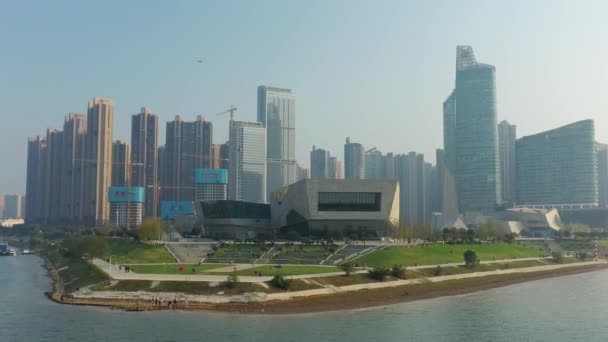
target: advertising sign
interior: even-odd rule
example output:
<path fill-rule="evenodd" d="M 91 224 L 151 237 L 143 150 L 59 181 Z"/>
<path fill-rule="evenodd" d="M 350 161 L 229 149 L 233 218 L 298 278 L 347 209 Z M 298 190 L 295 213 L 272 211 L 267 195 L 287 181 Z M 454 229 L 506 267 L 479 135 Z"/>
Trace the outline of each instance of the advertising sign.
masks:
<path fill-rule="evenodd" d="M 109 188 L 109 202 L 115 203 L 118 202 L 127 202 L 144 203 L 144 187 L 130 187 L 116 186 Z"/>
<path fill-rule="evenodd" d="M 193 202 L 189 201 L 161 201 L 161 219 L 173 219 L 177 216 L 181 216 L 191 214 L 193 214 Z"/>
<path fill-rule="evenodd" d="M 228 171 L 225 169 L 211 169 L 203 168 L 201 169 L 196 169 L 195 176 L 195 184 L 228 184 Z"/>

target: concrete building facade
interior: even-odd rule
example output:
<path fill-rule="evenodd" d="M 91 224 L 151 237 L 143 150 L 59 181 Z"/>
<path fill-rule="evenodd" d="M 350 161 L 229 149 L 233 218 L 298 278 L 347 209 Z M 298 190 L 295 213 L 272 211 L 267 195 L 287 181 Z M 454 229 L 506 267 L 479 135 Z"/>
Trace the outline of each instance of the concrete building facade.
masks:
<path fill-rule="evenodd" d="M 131 157 L 132 169 L 131 184 L 134 186 L 143 187 L 145 192 L 144 217 L 158 217 L 158 211 L 159 196 L 158 149 L 159 117 L 146 107 L 142 107 L 140 113 L 132 115 L 131 134 Z"/>
<path fill-rule="evenodd" d="M 129 144 L 120 140 L 113 143 L 112 160 L 112 186 L 131 186 L 131 148 Z"/>
<path fill-rule="evenodd" d="M 311 179 L 330 179 L 330 153 L 323 149 L 317 148 L 313 144 L 312 150 L 310 153 L 310 161 Z"/>
<path fill-rule="evenodd" d="M 364 161 L 365 153 L 364 148 L 362 144 L 351 142 L 350 137 L 346 137 L 346 142 L 344 146 L 344 179 L 365 179 L 365 159 Z"/>
<path fill-rule="evenodd" d="M 499 159 L 500 163 L 501 185 L 502 202 L 514 202 L 516 193 L 516 179 L 515 156 L 516 126 L 510 124 L 505 119 L 498 124 Z"/>

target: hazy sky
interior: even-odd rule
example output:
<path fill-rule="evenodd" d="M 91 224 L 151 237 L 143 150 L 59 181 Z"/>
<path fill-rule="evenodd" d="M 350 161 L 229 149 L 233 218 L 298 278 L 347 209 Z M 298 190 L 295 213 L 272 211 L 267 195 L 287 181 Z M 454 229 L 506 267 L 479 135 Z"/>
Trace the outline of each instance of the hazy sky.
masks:
<path fill-rule="evenodd" d="M 85 113 L 87 101 L 97 95 L 115 100 L 115 139 L 129 139 L 130 116 L 146 105 L 161 116 L 161 144 L 164 140 L 164 123 L 178 114 L 191 121 L 200 113 L 214 122 L 214 143 L 227 140 L 227 118 L 213 115 L 233 105 L 238 106 L 237 119 L 256 120 L 256 87 L 263 84 L 291 88 L 296 94 L 297 159 L 307 167 L 312 144 L 327 149 L 342 158 L 345 137 L 385 152 L 418 151 L 434 164 L 434 149 L 442 147 L 442 103 L 454 86 L 455 45 L 472 45 L 479 61 L 497 66 L 498 118 L 518 125 L 518 136 L 528 135 L 582 119 L 595 118 L 597 140 L 608 142 L 608 26 L 606 1 L 359 1 L 347 0 L 295 1 L 49 1 L 5 0 L 0 2 L 0 161 L 0 193 L 25 192 L 26 137 L 45 133 L 46 127 L 61 128 L 67 112 Z"/>

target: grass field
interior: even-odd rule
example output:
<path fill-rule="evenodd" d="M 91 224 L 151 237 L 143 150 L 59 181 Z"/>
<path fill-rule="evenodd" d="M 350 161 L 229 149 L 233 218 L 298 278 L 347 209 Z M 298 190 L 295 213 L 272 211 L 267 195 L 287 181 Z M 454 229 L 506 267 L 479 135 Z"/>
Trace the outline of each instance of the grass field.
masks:
<path fill-rule="evenodd" d="M 372 267 L 384 265 L 389 266 L 396 264 L 401 264 L 405 266 L 420 265 L 426 265 L 448 263 L 464 262 L 463 253 L 470 249 L 475 251 L 480 260 L 507 259 L 534 257 L 539 257 L 539 251 L 528 247 L 511 244 L 493 244 L 491 245 L 439 245 L 424 247 L 407 248 L 395 247 L 391 247 L 380 250 L 360 258 L 353 260 L 353 263 Z"/>
<path fill-rule="evenodd" d="M 138 243 L 130 240 L 112 239 L 108 239 L 110 250 L 108 254 L 104 256 L 104 260 L 112 256 L 112 263 L 119 264 L 154 263 L 174 263 L 175 259 L 171 255 L 164 246 L 155 246 Z"/>
<path fill-rule="evenodd" d="M 172 264 L 170 265 L 139 265 L 130 267 L 135 273 L 150 274 L 208 274 L 208 271 L 219 268 L 230 266 L 226 264 L 204 264 L 199 266 L 191 264 Z M 183 271 L 178 270 L 180 266 L 184 267 Z M 192 271 L 194 268 L 194 272 Z"/>
<path fill-rule="evenodd" d="M 276 268 L 272 265 L 265 265 L 263 266 L 259 266 L 255 268 L 242 270 L 237 272 L 237 275 L 246 276 L 255 276 L 255 271 L 261 272 L 263 276 L 272 276 L 276 275 L 281 274 L 285 276 L 293 275 L 314 274 L 320 273 L 341 272 L 340 268 L 334 267 L 310 266 L 290 266 L 288 265 L 281 268 Z"/>
<path fill-rule="evenodd" d="M 65 258 L 59 254 L 56 250 L 50 250 L 42 252 L 47 256 L 57 270 L 62 269 L 62 270 L 58 272 L 64 284 L 64 287 L 67 293 L 72 292 L 82 287 L 108 280 L 109 278 L 104 272 L 93 266 L 83 259 L 75 259 Z"/>

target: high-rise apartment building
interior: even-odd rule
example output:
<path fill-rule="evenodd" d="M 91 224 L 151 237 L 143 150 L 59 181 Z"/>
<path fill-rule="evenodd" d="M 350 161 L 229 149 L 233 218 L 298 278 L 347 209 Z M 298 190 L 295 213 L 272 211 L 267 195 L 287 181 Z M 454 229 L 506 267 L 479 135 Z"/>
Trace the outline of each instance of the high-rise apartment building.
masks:
<path fill-rule="evenodd" d="M 211 158 L 211 168 L 215 169 L 219 169 L 220 167 L 220 160 L 221 162 L 220 154 L 221 144 L 214 144 L 212 145 Z"/>
<path fill-rule="evenodd" d="M 220 145 L 220 164 L 219 168 L 228 170 L 230 166 L 230 155 L 229 142 Z"/>
<path fill-rule="evenodd" d="M 248 122 L 236 121 L 230 120 L 230 138 L 229 142 L 230 156 L 230 163 L 228 187 L 229 193 L 229 199 L 233 200 L 251 202 L 265 203 L 267 194 L 266 179 L 266 131 L 260 122 Z"/>
<path fill-rule="evenodd" d="M 193 201 L 195 197 L 194 181 L 195 171 L 198 168 L 211 168 L 212 132 L 212 123 L 204 120 L 203 116 L 198 116 L 197 120 L 193 122 L 184 122 L 180 116 L 176 116 L 175 120 L 167 123 L 166 130 L 165 159 L 166 165 L 162 185 L 163 189 L 161 197 L 161 201 Z"/>
<path fill-rule="evenodd" d="M 287 89 L 265 86 L 258 86 L 257 119 L 266 130 L 267 158 L 267 195 L 276 190 L 295 182 L 295 97 L 291 90 Z"/>
<path fill-rule="evenodd" d="M 158 148 L 159 120 L 159 116 L 155 114 L 148 108 L 142 106 L 140 113 L 132 115 L 131 136 L 131 173 L 132 171 L 131 185 L 144 188 L 144 200 L 143 213 L 144 217 L 158 217 L 159 190 L 159 173 L 158 169 L 159 165 Z"/>
<path fill-rule="evenodd" d="M 331 179 L 339 179 L 338 174 L 338 164 L 340 163 L 335 156 L 333 157 L 329 156 L 328 173 L 328 178 Z"/>
<path fill-rule="evenodd" d="M 330 159 L 330 170 L 334 170 L 335 168 L 335 179 L 344 179 L 344 162 L 339 160 L 336 159 L 338 158 L 332 157 L 332 159 Z M 330 173 L 333 174 L 333 172 Z"/>
<path fill-rule="evenodd" d="M 96 97 L 88 103 L 87 124 L 87 132 L 85 137 L 84 188 L 84 199 L 83 214 L 85 222 L 92 225 L 99 225 L 109 221 L 109 211 L 108 190 L 111 185 L 113 128 L 114 104 L 112 100 Z"/>
<path fill-rule="evenodd" d="M 297 182 L 304 179 L 308 179 L 310 178 L 309 169 L 301 166 L 297 163 L 296 164 L 296 182 Z"/>
<path fill-rule="evenodd" d="M 62 209 L 61 204 L 61 200 L 65 194 L 63 188 L 61 175 L 63 147 L 63 132 L 55 129 L 47 129 L 47 138 L 46 136 L 47 145 L 45 183 L 48 184 L 48 189 L 44 203 L 44 212 L 48 223 L 55 224 L 60 222 Z"/>
<path fill-rule="evenodd" d="M 4 195 L 4 208 L 2 216 L 5 219 L 19 219 L 23 218 L 23 214 L 22 205 L 23 204 L 22 195 L 17 193 L 17 194 Z"/>
<path fill-rule="evenodd" d="M 608 206 L 608 144 L 597 143 L 598 177 L 598 188 L 599 204 L 602 208 Z"/>
<path fill-rule="evenodd" d="M 499 164 L 500 165 L 502 201 L 512 203 L 515 199 L 516 184 L 515 155 L 516 127 L 505 120 L 503 120 L 498 125 Z"/>
<path fill-rule="evenodd" d="M 113 143 L 112 160 L 112 186 L 123 187 L 131 186 L 131 180 L 130 182 L 131 172 L 131 148 L 129 144 L 120 140 Z"/>
<path fill-rule="evenodd" d="M 553 208 L 588 207 L 598 206 L 599 200 L 598 177 L 598 161 L 593 120 L 583 120 L 548 131 L 520 138 L 516 142 L 517 198 L 516 205 L 521 206 L 533 206 Z"/>
<path fill-rule="evenodd" d="M 311 179 L 326 179 L 330 178 L 330 172 L 329 168 L 330 156 L 329 152 L 323 149 L 318 149 L 314 144 L 312 150 L 310 153 L 310 161 Z"/>
<path fill-rule="evenodd" d="M 65 117 L 63 129 L 63 145 L 61 155 L 61 177 L 60 181 L 62 189 L 61 196 L 59 200 L 61 209 L 60 220 L 61 223 L 81 223 L 83 220 L 83 210 L 84 192 L 83 187 L 85 162 L 85 140 L 87 125 L 86 115 L 70 113 Z"/>
<path fill-rule="evenodd" d="M 344 146 L 344 175 L 345 179 L 365 179 L 365 169 L 364 152 L 364 148 L 361 144 L 352 142 L 351 143 L 350 138 L 346 137 L 346 142 Z"/>
<path fill-rule="evenodd" d="M 30 224 L 45 223 L 46 217 L 43 210 L 46 193 L 45 177 L 46 153 L 46 138 L 41 136 L 28 138 L 27 166 L 26 183 L 26 222 Z"/>
<path fill-rule="evenodd" d="M 222 169 L 196 169 L 195 182 L 196 191 L 195 200 L 197 201 L 207 201 L 226 200 L 227 198 L 228 170 Z"/>
<path fill-rule="evenodd" d="M 400 223 L 403 225 L 413 226 L 420 223 L 418 205 L 419 198 L 418 193 L 419 189 L 417 155 L 415 152 L 411 152 L 406 155 L 397 155 L 395 158 L 395 163 L 397 179 L 400 185 Z"/>
<path fill-rule="evenodd" d="M 377 150 L 375 147 L 365 152 L 364 160 L 365 162 L 365 179 L 385 179 L 385 166 L 384 156 L 381 151 Z"/>
<path fill-rule="evenodd" d="M 446 158 L 449 170 L 453 166 L 458 192 L 458 201 L 461 212 L 493 212 L 497 205 L 501 204 L 499 158 L 498 153 L 495 68 L 494 66 L 477 62 L 471 46 L 457 46 L 457 52 L 455 89 L 444 103 L 444 138 Z"/>

